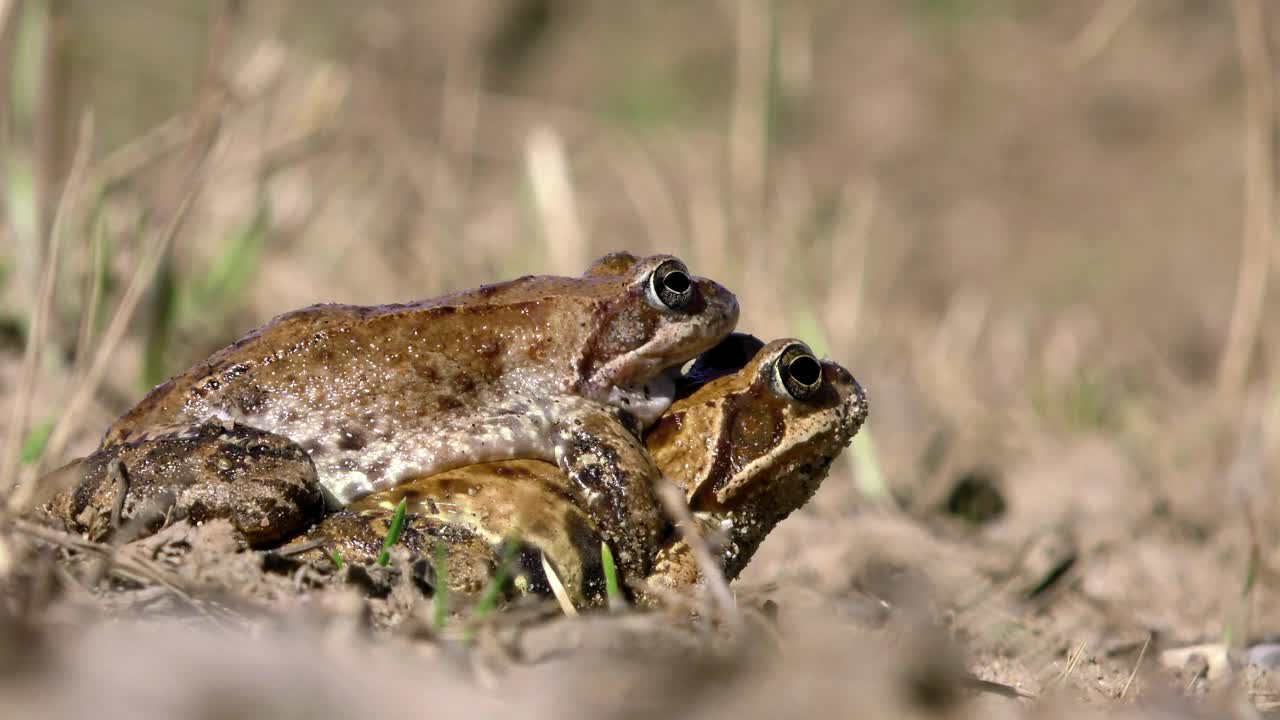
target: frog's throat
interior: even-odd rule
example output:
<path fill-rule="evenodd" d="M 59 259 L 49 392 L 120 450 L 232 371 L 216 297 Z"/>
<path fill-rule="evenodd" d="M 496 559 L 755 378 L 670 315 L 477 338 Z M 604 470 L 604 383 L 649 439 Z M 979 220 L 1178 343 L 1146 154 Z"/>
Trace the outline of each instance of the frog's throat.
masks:
<path fill-rule="evenodd" d="M 610 389 L 606 401 L 610 405 L 617 407 L 631 414 L 644 427 L 650 427 L 669 408 L 675 397 L 676 385 L 669 373 L 662 373 L 644 384 L 615 386 Z"/>

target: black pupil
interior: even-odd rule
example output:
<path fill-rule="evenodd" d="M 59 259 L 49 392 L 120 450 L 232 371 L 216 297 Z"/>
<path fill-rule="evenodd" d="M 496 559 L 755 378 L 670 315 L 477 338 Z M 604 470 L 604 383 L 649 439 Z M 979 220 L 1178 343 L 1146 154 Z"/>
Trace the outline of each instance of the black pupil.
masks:
<path fill-rule="evenodd" d="M 787 367 L 790 376 L 803 387 L 810 387 L 815 385 L 819 382 L 821 375 L 821 369 L 816 359 L 810 356 L 801 356 L 792 360 Z"/>
<path fill-rule="evenodd" d="M 690 288 L 690 278 L 682 271 L 673 269 L 667 273 L 662 278 L 662 284 L 665 289 L 677 295 L 681 295 L 687 292 Z"/>

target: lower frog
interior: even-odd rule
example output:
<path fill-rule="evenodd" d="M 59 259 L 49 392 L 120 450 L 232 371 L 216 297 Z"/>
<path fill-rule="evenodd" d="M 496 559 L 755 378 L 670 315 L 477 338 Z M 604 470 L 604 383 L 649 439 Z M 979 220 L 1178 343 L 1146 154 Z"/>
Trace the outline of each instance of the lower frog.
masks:
<path fill-rule="evenodd" d="M 804 343 L 786 338 L 762 346 L 737 334 L 725 342 L 729 353 L 755 353 L 744 366 L 719 352 L 714 361 L 697 363 L 688 395 L 676 401 L 646 435 L 646 445 L 664 475 L 681 488 L 700 527 L 719 538 L 721 568 L 728 579 L 736 578 L 772 527 L 812 497 L 839 452 L 848 445 L 868 414 L 866 395 L 851 374 L 835 362 L 819 360 Z M 406 500 L 406 526 L 414 531 L 400 540 L 413 552 L 431 556 L 440 542 L 448 546 L 451 588 L 476 589 L 475 568 L 489 566 L 490 572 L 507 553 L 520 590 L 545 595 L 550 589 L 541 561 L 544 557 L 576 602 L 597 603 L 603 598 L 602 532 L 595 518 L 579 506 L 564 475 L 554 465 L 530 460 L 475 465 L 426 477 L 368 497 L 321 521 L 304 539 L 353 562 L 369 561 L 380 551 L 397 505 Z M 647 584 L 677 591 L 700 581 L 690 548 L 672 531 L 650 547 L 652 569 Z M 452 569 L 455 564 L 472 570 L 455 579 Z M 647 604 L 656 598 L 641 591 L 636 599 Z M 466 538 L 466 543 L 451 543 L 448 533 Z"/>

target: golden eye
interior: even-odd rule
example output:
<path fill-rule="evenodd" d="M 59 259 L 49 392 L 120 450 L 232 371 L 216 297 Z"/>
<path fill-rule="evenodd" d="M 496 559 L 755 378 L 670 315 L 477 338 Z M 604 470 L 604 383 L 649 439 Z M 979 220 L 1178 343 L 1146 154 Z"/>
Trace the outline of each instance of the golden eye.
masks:
<path fill-rule="evenodd" d="M 779 382 L 795 400 L 805 400 L 811 397 L 822 387 L 822 370 L 820 362 L 806 346 L 797 343 L 788 346 L 780 355 L 775 366 Z"/>
<path fill-rule="evenodd" d="M 652 295 L 663 305 L 673 310 L 680 310 L 687 306 L 693 298 L 694 287 L 686 266 L 679 260 L 672 258 L 663 262 L 654 269 L 650 276 L 649 288 Z"/>

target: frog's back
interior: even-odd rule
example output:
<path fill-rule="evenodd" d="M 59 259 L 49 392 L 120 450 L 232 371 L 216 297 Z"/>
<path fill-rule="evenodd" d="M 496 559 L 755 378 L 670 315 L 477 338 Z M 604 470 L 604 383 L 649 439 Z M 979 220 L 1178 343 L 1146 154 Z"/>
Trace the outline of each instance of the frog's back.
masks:
<path fill-rule="evenodd" d="M 334 304 L 319 304 L 282 314 L 179 374 L 154 387 L 147 395 L 109 428 L 102 443 L 104 447 L 118 443 L 143 438 L 156 428 L 179 424 L 189 419 L 184 411 L 193 400 L 211 394 L 216 394 L 227 384 L 288 348 L 305 347 L 305 338 L 312 338 L 340 328 L 369 309 L 358 306 Z"/>
<path fill-rule="evenodd" d="M 348 404 L 358 395 L 404 393 L 424 407 L 441 407 L 460 397 L 478 397 L 476 385 L 501 376 L 513 366 L 530 362 L 548 375 L 571 372 L 572 349 L 562 346 L 578 329 L 559 326 L 590 316 L 597 297 L 581 291 L 581 279 L 531 276 L 412 303 L 369 306 L 320 304 L 285 313 L 158 386 L 108 430 L 102 445 L 143 438 L 158 430 L 216 417 L 246 420 L 272 410 L 285 414 Z M 564 312 L 568 304 L 578 305 L 580 312 Z"/>

